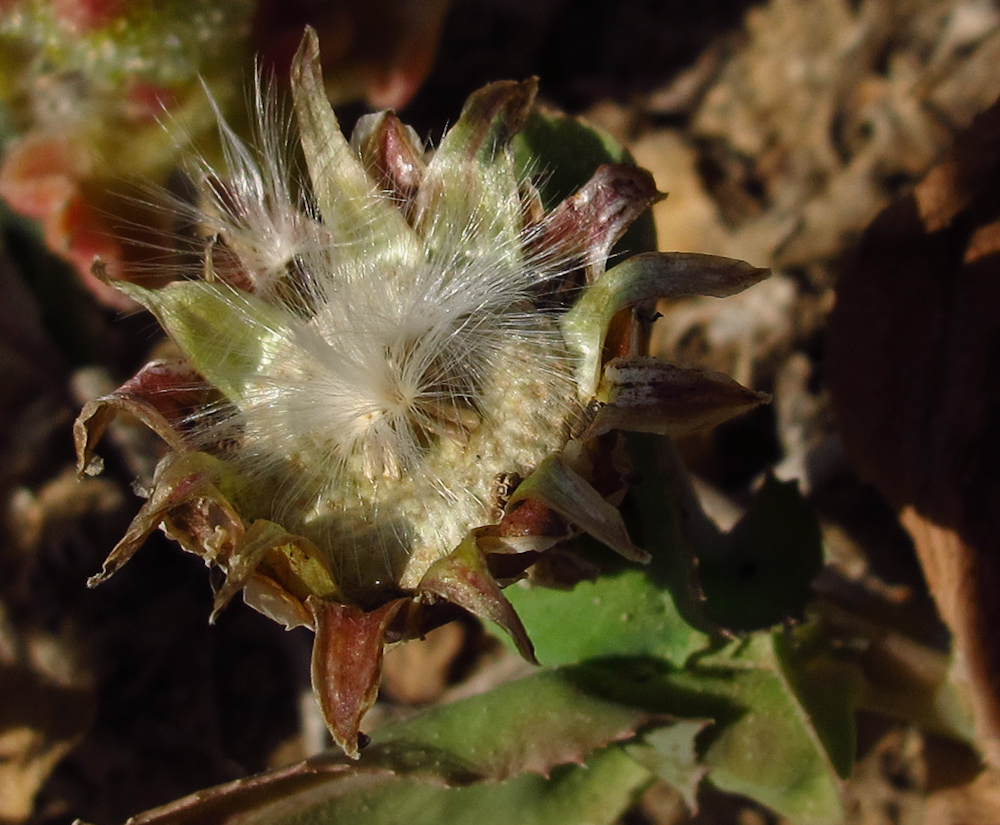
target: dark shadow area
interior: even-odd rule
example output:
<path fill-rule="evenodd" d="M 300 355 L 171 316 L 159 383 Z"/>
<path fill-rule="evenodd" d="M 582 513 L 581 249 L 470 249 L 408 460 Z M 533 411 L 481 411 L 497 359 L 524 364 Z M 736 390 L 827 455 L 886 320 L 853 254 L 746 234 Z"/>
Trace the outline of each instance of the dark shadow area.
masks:
<path fill-rule="evenodd" d="M 423 135 L 439 136 L 444 123 L 453 122 L 470 91 L 492 80 L 540 77 L 540 96 L 571 113 L 578 112 L 604 98 L 625 102 L 669 82 L 678 72 L 691 65 L 708 45 L 738 28 L 751 0 L 709 0 L 696 4 L 636 0 L 614 3 L 580 0 L 455 0 L 446 20 L 442 41 L 432 74 L 406 111 L 406 119 Z"/>

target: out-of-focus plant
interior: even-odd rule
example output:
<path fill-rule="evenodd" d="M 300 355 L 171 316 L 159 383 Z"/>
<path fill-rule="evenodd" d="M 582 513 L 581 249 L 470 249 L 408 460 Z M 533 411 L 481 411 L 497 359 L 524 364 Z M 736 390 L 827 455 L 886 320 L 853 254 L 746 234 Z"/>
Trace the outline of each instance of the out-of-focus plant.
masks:
<path fill-rule="evenodd" d="M 111 278 L 129 277 L 156 256 L 173 230 L 162 211 L 148 208 L 143 186 L 167 185 L 181 155 L 194 143 L 210 153 L 216 116 L 201 86 L 208 86 L 218 108 L 237 117 L 236 128 L 245 123 L 241 93 L 256 54 L 263 68 L 284 77 L 304 22 L 316 25 L 328 47 L 329 92 L 338 100 L 366 98 L 375 106 L 403 106 L 420 85 L 432 62 L 447 0 L 428 3 L 356 2 L 290 4 L 266 0 L 215 0 L 209 3 L 145 2 L 138 0 L 11 0 L 0 5 L 0 100 L 8 133 L 0 168 L 0 194 L 16 211 L 42 222 L 47 246 L 74 264 L 86 284 L 103 301 L 123 307 L 123 295 L 91 278 L 93 257 L 101 257 Z"/>

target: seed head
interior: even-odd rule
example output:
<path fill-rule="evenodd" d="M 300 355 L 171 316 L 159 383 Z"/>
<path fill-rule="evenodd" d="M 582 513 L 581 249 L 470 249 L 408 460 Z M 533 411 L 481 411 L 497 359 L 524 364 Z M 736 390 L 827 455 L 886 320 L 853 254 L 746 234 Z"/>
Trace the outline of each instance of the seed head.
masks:
<path fill-rule="evenodd" d="M 628 165 L 604 165 L 573 195 L 547 212 L 531 179 L 516 169 L 509 143 L 531 115 L 536 82 L 497 82 L 475 93 L 434 153 L 390 112 L 363 117 L 348 143 L 323 95 L 315 35 L 308 30 L 292 69 L 292 94 L 306 176 L 296 181 L 287 139 L 267 95 L 258 90 L 257 145 L 247 146 L 221 121 L 226 167 L 199 169 L 200 202 L 190 213 L 206 232 L 201 270 L 156 290 L 129 282 L 118 286 L 152 312 L 185 356 L 181 362 L 150 364 L 115 394 L 87 405 L 76 427 L 81 467 L 89 466 L 94 443 L 116 411 L 124 408 L 160 432 L 172 449 L 160 463 L 150 498 L 94 583 L 115 572 L 157 526 L 227 574 L 216 608 L 240 591 L 251 605 L 289 626 L 305 623 L 317 630 L 313 682 L 334 735 L 349 753 L 356 753 L 361 714 L 374 699 L 383 640 L 423 632 L 447 601 L 498 622 L 531 658 L 530 642 L 500 589 L 553 545 L 583 530 L 635 561 L 644 559 L 609 499 L 620 487 L 604 434 L 619 428 L 661 432 L 717 420 L 759 402 L 759 396 L 720 376 L 687 373 L 646 357 L 633 311 L 660 296 L 733 293 L 763 274 L 744 264 L 694 255 L 639 255 L 605 272 L 610 251 L 632 221 L 659 196 L 648 173 Z"/>

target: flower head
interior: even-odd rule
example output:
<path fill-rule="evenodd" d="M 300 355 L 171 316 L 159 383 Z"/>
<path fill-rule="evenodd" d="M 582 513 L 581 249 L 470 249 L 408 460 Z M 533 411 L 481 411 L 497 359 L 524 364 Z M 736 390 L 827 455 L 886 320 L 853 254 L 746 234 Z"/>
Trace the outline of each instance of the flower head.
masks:
<path fill-rule="evenodd" d="M 115 285 L 152 312 L 185 356 L 180 362 L 152 362 L 114 394 L 87 405 L 76 427 L 82 469 L 91 464 L 93 446 L 112 416 L 123 408 L 152 426 L 172 448 L 160 464 L 149 498 L 95 583 L 115 572 L 157 526 L 225 573 L 217 610 L 239 591 L 251 605 L 289 626 L 305 624 L 316 630 L 313 683 L 336 741 L 356 754 L 360 717 L 375 698 L 383 641 L 421 633 L 448 602 L 493 620 L 509 631 L 530 659 L 531 644 L 501 590 L 553 545 L 583 530 L 634 561 L 644 559 L 610 500 L 621 486 L 604 435 L 619 428 L 666 433 L 723 419 L 761 399 L 723 376 L 681 370 L 646 356 L 635 310 L 662 296 L 737 292 L 764 274 L 745 264 L 697 255 L 638 255 L 605 272 L 610 252 L 629 224 L 659 197 L 649 173 L 626 164 L 601 166 L 577 192 L 546 212 L 539 192 L 516 166 L 509 145 L 531 114 L 536 82 L 496 82 L 475 93 L 433 154 L 390 112 L 368 115 L 346 140 L 323 93 L 315 36 L 309 30 L 292 67 L 292 93 L 306 178 L 300 182 L 266 102 L 256 149 L 245 145 L 222 123 L 228 168 L 202 170 L 197 218 L 207 235 L 198 275 L 155 290 L 127 282 Z"/>

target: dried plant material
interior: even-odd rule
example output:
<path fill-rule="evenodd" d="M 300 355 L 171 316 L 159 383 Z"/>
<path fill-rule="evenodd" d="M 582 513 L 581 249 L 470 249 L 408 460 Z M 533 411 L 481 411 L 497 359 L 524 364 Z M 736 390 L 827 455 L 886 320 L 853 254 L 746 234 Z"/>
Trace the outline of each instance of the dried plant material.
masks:
<path fill-rule="evenodd" d="M 58 354 L 46 334 L 39 307 L 4 252 L 0 256 L 0 385 L 4 388 L 0 406 L 0 822 L 25 822 L 33 813 L 36 795 L 60 759 L 72 748 L 91 722 L 94 699 L 87 671 L 78 665 L 73 639 L 39 621 L 39 601 L 53 598 L 36 585 L 40 570 L 50 560 L 51 548 L 79 534 L 83 518 L 105 518 L 121 501 L 112 483 L 102 481 L 82 490 L 70 472 L 45 482 L 45 473 L 59 464 L 58 442 L 62 440 L 70 407 L 59 382 L 65 375 Z"/>
<path fill-rule="evenodd" d="M 846 788 L 847 803 L 853 815 L 850 821 L 873 825 L 927 825 L 931 823 L 958 823 L 953 820 L 930 818 L 925 798 L 926 768 L 920 735 L 914 731 L 901 728 L 892 728 L 881 736 L 858 763 L 851 781 Z"/>
<path fill-rule="evenodd" d="M 642 136 L 630 147 L 636 161 L 651 172 L 659 187 L 669 196 L 653 206 L 658 242 L 666 248 L 679 251 L 700 252 L 723 255 L 726 251 L 729 235 L 718 206 L 708 193 L 697 167 L 698 152 L 679 132 L 672 130 L 651 131 Z M 762 259 L 744 253 L 741 258 L 760 265 Z"/>
<path fill-rule="evenodd" d="M 827 375 L 840 428 L 848 454 L 865 479 L 874 483 L 897 509 L 914 542 L 939 611 L 954 635 L 955 678 L 968 685 L 980 748 L 992 763 L 1000 762 L 1000 652 L 995 631 L 1000 618 L 996 593 L 1000 585 L 1000 523 L 1000 492 L 996 471 L 996 427 L 1000 410 L 993 386 L 1000 333 L 996 310 L 1000 302 L 1000 281 L 996 278 L 997 254 L 996 190 L 1000 184 L 1000 106 L 982 115 L 958 142 L 951 158 L 932 172 L 913 194 L 887 208 L 866 232 L 855 259 L 842 275 L 830 324 Z"/>
<path fill-rule="evenodd" d="M 713 194 L 703 171 L 704 147 L 699 148 L 688 134 L 679 130 L 666 129 L 648 132 L 636 140 L 630 148 L 637 161 L 652 172 L 659 187 L 669 196 L 652 206 L 658 242 L 664 248 L 713 254 L 737 258 L 759 266 L 768 266 L 773 259 L 774 250 L 788 238 L 799 222 L 796 216 L 775 212 L 735 227 L 730 214 Z"/>
<path fill-rule="evenodd" d="M 26 637 L 18 633 L 17 639 L 5 638 L 0 642 L 0 821 L 13 823 L 27 820 L 33 812 L 35 796 L 57 763 L 75 744 L 89 725 L 94 711 L 94 697 L 87 677 L 69 667 L 71 657 L 68 641 L 41 634 Z M 16 661 L 5 655 L 2 649 L 13 641 L 23 654 Z M 0 634 L 6 636 L 15 631 L 4 622 Z"/>
<path fill-rule="evenodd" d="M 393 701 L 401 704 L 420 705 L 440 699 L 448 686 L 457 661 L 466 643 L 469 630 L 456 622 L 434 629 L 423 640 L 414 640 L 388 648 L 384 655 L 382 691 Z"/>
<path fill-rule="evenodd" d="M 842 447 L 836 433 L 828 397 L 825 391 L 817 391 L 811 386 L 815 380 L 815 369 L 809 358 L 799 351 L 786 359 L 778 371 L 774 390 L 776 423 L 784 454 L 782 461 L 774 469 L 775 475 L 782 479 L 797 479 L 806 494 L 823 486 L 844 471 L 845 462 Z"/>
<path fill-rule="evenodd" d="M 657 355 L 686 364 L 694 364 L 731 375 L 740 383 L 750 383 L 761 366 L 782 356 L 795 332 L 798 291 L 791 278 L 777 275 L 724 302 L 696 298 L 661 303 L 659 307 L 663 315 L 653 327 L 649 350 Z"/>
<path fill-rule="evenodd" d="M 978 0 L 853 4 L 844 0 L 805 2 L 774 0 L 768 5 L 752 9 L 746 19 L 747 43 L 725 67 L 699 109 L 693 126 L 697 136 L 720 144 L 722 180 L 714 184 L 730 219 L 739 225 L 738 234 L 756 232 L 755 225 L 792 230 L 764 265 L 799 266 L 831 257 L 883 207 L 904 182 L 916 180 L 951 142 L 951 130 L 965 127 L 971 117 L 1000 94 L 1000 80 L 992 69 L 1000 18 L 992 4 Z M 744 203 L 725 192 L 743 192 Z"/>
<path fill-rule="evenodd" d="M 81 484 L 68 466 L 64 471 L 34 491 L 19 485 L 3 502 L 4 543 L 0 546 L 0 709 L 0 822 L 27 821 L 34 811 L 35 798 L 58 763 L 86 733 L 94 717 L 96 697 L 90 668 L 81 660 L 79 640 L 67 625 L 52 630 L 43 617 L 52 610 L 65 610 L 49 580 L 54 557 L 61 547 L 87 543 L 88 536 L 98 537 L 114 520 L 125 500 L 121 490 L 111 481 L 90 479 Z"/>
<path fill-rule="evenodd" d="M 930 795 L 926 802 L 925 822 L 956 823 L 963 825 L 993 825 L 997 820 L 997 812 L 1000 808 L 1000 772 L 995 768 L 990 768 L 980 773 L 972 782 L 956 788 L 949 788 L 938 791 Z"/>
<path fill-rule="evenodd" d="M 36 472 L 36 466 L 41 458 L 52 455 L 52 440 L 65 425 L 70 408 L 59 383 L 64 371 L 60 358 L 43 325 L 39 306 L 5 253 L 0 250 L 0 332 L 0 385 L 4 386 L 0 400 L 0 434 L 0 497 L 7 497 L 14 487 Z"/>

